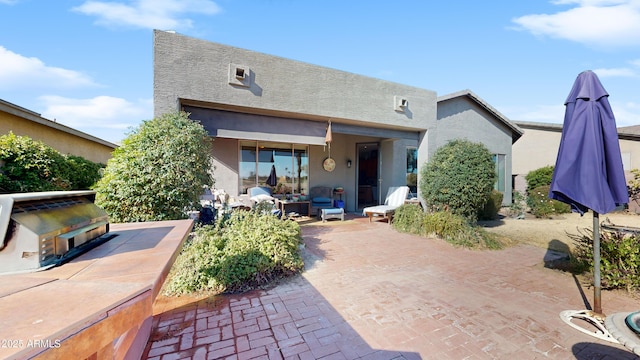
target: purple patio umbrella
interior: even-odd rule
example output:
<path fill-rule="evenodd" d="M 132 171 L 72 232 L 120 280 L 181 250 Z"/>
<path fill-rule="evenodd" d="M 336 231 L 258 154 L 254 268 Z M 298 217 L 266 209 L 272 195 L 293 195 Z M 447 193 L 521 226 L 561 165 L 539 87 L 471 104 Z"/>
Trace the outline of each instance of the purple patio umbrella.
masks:
<path fill-rule="evenodd" d="M 550 198 L 569 204 L 574 212 L 578 212 L 582 215 L 590 208 L 593 213 L 594 291 L 594 313 L 601 315 L 600 252 L 599 214 L 604 214 L 613 210 L 618 206 L 628 203 L 629 199 L 621 156 L 615 119 L 608 101 L 608 94 L 593 71 L 585 71 L 579 74 L 565 103 L 566 109 L 561 140 L 549 194 Z"/>

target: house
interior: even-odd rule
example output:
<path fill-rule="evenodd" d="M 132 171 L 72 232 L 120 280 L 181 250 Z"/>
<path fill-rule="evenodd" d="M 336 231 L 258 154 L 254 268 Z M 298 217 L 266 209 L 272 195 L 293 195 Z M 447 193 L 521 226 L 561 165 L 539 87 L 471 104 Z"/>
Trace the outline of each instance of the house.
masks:
<path fill-rule="evenodd" d="M 434 150 L 455 138 L 465 138 L 470 141 L 483 143 L 494 156 L 498 178 L 496 189 L 504 194 L 503 199 L 504 206 L 512 203 L 512 183 L 511 179 L 512 159 L 512 145 L 523 135 L 523 131 L 506 117 L 470 90 L 464 90 L 459 92 L 438 97 L 437 108 L 437 120 L 436 127 L 431 129 L 433 134 L 432 146 Z"/>
<path fill-rule="evenodd" d="M 466 91 L 438 99 L 434 91 L 413 87 L 193 38 L 174 33 L 155 30 L 154 35 L 154 116 L 179 110 L 188 112 L 192 120 L 200 122 L 214 139 L 213 147 L 215 186 L 234 196 L 245 194 L 250 187 L 267 185 L 268 178 L 273 192 L 308 194 L 311 188 L 318 186 L 344 189 L 340 196 L 347 211 L 356 211 L 365 206 L 380 203 L 389 187 L 408 184 L 415 188 L 419 165 L 424 164 L 438 147 L 455 138 L 462 137 L 485 143 L 495 154 L 507 180 L 511 175 L 511 145 L 522 133 L 519 129 L 473 93 Z M 505 202 L 511 202 L 510 182 L 505 181 Z"/>
<path fill-rule="evenodd" d="M 0 135 L 8 134 L 10 131 L 19 136 L 27 136 L 33 139 L 44 143 L 63 154 L 70 154 L 83 157 L 88 160 L 98 163 L 106 164 L 107 160 L 111 158 L 111 154 L 117 145 L 82 132 L 50 120 L 43 118 L 40 114 L 11 103 L 0 99 Z"/>
<path fill-rule="evenodd" d="M 562 124 L 556 124 L 535 122 L 513 121 L 526 132 L 513 147 L 513 180 L 515 190 L 523 192 L 526 190 L 526 175 L 531 171 L 542 167 L 555 165 L 562 134 Z M 636 126 L 618 128 L 618 136 L 623 165 L 627 180 L 633 179 L 631 169 L 640 169 L 640 132 Z"/>

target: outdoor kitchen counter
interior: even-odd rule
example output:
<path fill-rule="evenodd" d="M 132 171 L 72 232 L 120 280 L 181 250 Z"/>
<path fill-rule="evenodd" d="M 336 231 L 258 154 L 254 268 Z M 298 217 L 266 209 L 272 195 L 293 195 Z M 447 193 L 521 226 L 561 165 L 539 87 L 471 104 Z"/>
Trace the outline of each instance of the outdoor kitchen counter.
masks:
<path fill-rule="evenodd" d="M 128 355 L 137 358 L 141 355 L 150 333 L 152 318 L 152 305 L 183 243 L 192 229 L 193 220 L 180 220 L 144 223 L 112 224 L 110 234 L 118 234 L 114 238 L 63 265 L 40 272 L 0 276 L 0 359 L 17 359 L 32 358 L 43 359 L 66 358 L 112 358 L 121 359 Z"/>

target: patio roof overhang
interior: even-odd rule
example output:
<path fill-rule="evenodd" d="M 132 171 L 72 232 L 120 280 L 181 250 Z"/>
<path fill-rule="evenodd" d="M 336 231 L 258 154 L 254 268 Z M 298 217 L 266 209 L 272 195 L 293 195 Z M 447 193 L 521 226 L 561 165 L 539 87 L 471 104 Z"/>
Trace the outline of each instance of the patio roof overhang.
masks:
<path fill-rule="evenodd" d="M 212 137 L 218 137 L 251 140 L 268 141 L 317 145 L 324 145 L 327 123 L 322 121 L 264 115 L 221 110 L 183 104 L 182 109 L 191 114 L 189 118 L 200 122 Z M 380 128 L 341 123 L 336 120 L 332 119 L 332 132 L 338 134 L 357 135 L 384 138 L 392 138 L 418 140 L 420 135 L 418 131 L 400 129 Z"/>

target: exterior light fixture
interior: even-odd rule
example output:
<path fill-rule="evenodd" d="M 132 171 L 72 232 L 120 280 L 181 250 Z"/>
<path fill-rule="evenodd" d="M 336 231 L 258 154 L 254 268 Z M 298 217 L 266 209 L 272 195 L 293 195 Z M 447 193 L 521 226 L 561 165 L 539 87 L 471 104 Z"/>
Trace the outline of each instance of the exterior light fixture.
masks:
<path fill-rule="evenodd" d="M 352 163 L 351 159 L 348 159 L 347 162 L 347 167 L 350 168 L 351 168 Z"/>

